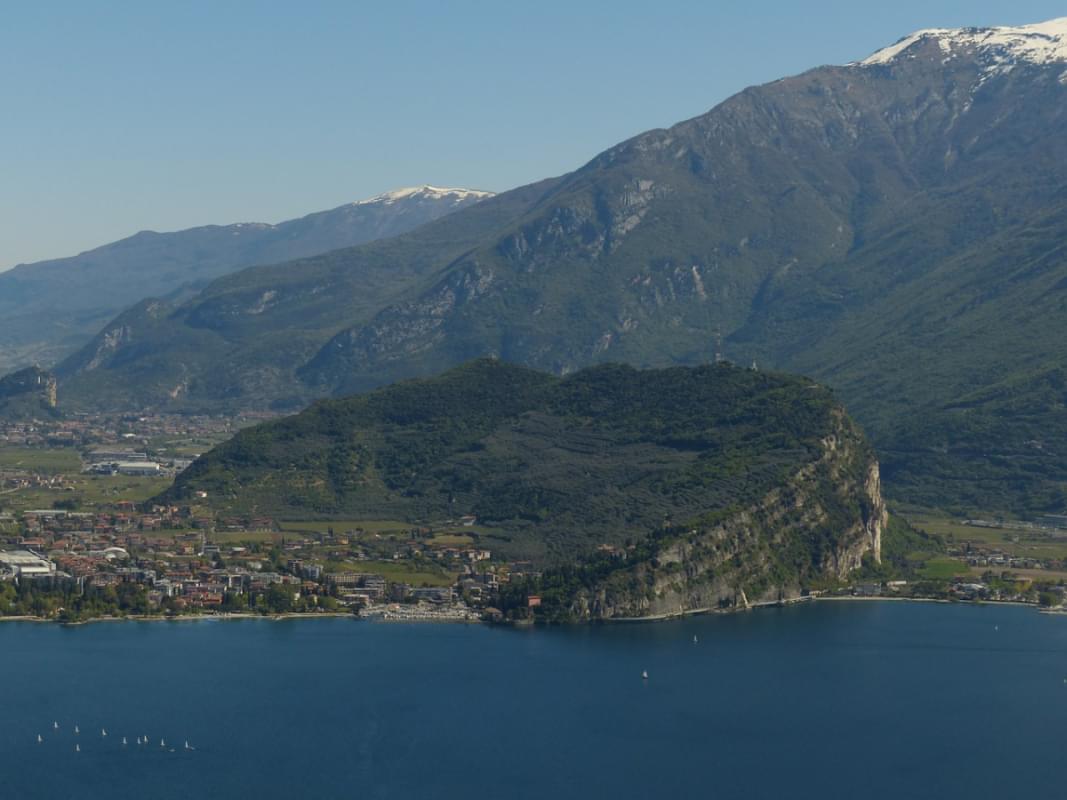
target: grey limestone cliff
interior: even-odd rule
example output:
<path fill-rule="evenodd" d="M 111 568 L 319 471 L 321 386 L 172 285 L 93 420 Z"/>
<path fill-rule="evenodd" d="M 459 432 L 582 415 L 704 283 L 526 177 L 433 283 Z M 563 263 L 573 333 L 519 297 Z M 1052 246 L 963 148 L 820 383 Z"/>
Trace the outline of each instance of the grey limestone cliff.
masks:
<path fill-rule="evenodd" d="M 739 608 L 797 598 L 814 581 L 844 578 L 868 557 L 881 561 L 881 537 L 888 521 L 877 461 L 854 425 L 841 413 L 837 415 L 838 429 L 822 440 L 823 456 L 796 471 L 788 482 L 771 490 L 757 502 L 730 511 L 655 542 L 650 558 L 620 567 L 593 589 L 577 593 L 568 616 L 582 620 L 668 617 L 708 610 Z"/>

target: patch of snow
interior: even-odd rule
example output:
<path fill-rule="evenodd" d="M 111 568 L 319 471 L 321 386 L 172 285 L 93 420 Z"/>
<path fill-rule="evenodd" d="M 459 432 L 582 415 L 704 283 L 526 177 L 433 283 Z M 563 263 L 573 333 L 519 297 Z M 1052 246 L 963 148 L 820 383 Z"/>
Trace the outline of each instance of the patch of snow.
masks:
<path fill-rule="evenodd" d="M 480 200 L 492 197 L 495 193 L 461 188 L 444 188 L 426 185 L 415 187 L 408 187 L 384 193 L 371 198 L 354 202 L 353 206 L 377 204 L 390 205 L 402 200 L 413 199 L 448 200 L 456 203 L 471 199 Z"/>
<path fill-rule="evenodd" d="M 975 52 L 987 69 L 1003 69 L 1015 63 L 1026 62 L 1041 65 L 1067 61 L 1067 16 L 1041 23 L 1014 27 L 962 28 L 958 29 L 938 28 L 920 30 L 858 62 L 854 66 L 885 65 L 907 56 L 908 51 L 918 42 L 931 39 L 935 40 L 948 61 L 957 56 L 964 50 Z"/>

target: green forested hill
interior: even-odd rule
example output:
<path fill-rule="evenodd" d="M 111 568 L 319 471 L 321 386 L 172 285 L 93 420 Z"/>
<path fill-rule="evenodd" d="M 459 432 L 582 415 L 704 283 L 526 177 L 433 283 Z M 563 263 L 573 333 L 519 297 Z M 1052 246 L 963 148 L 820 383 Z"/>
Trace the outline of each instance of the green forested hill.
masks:
<path fill-rule="evenodd" d="M 215 508 L 295 518 L 388 519 L 437 523 L 471 513 L 500 535 L 490 544 L 501 553 L 566 560 L 599 544 L 638 541 L 670 519 L 681 525 L 724 517 L 762 501 L 770 491 L 790 485 L 797 473 L 825 459 L 828 436 L 844 454 L 835 480 L 827 477 L 810 503 L 821 503 L 844 524 L 838 529 L 826 518 L 824 535 L 835 541 L 860 513 L 866 472 L 874 462 L 870 449 L 827 390 L 803 379 L 746 370 L 726 365 L 641 371 L 622 365 L 603 365 L 561 378 L 492 360 L 479 360 L 432 379 L 409 381 L 346 399 L 319 402 L 299 415 L 248 429 L 206 455 L 181 475 L 165 499 L 183 503 L 202 490 Z"/>

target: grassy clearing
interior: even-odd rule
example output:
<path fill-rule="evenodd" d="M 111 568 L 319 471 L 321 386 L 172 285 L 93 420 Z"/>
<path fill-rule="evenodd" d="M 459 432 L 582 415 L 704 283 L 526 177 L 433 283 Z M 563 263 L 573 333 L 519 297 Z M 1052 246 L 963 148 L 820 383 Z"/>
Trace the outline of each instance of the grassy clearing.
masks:
<path fill-rule="evenodd" d="M 970 567 L 964 563 L 955 559 L 942 557 L 928 560 L 919 572 L 921 577 L 933 580 L 949 580 L 958 576 L 967 576 L 971 574 Z"/>
<path fill-rule="evenodd" d="M 959 540 L 967 539 L 974 540 L 980 537 L 1009 537 L 1020 532 L 1007 528 L 989 528 L 970 526 L 956 520 L 929 516 L 908 517 L 911 524 L 930 533 Z"/>
<path fill-rule="evenodd" d="M 422 586 L 449 586 L 455 582 L 457 574 L 445 571 L 431 564 L 423 566 L 416 565 L 409 561 L 398 562 L 386 561 L 346 561 L 342 562 L 329 562 L 326 567 L 331 571 L 345 571 L 383 575 L 388 581 L 404 583 L 417 587 Z"/>
<path fill-rule="evenodd" d="M 1052 583 L 1067 582 L 1067 571 L 1055 570 L 1022 569 L 998 567 L 970 567 L 972 576 L 979 577 L 989 571 L 998 576 L 1005 571 L 1016 578 L 1045 583 Z"/>
<path fill-rule="evenodd" d="M 58 501 L 75 502 L 79 511 L 91 510 L 98 506 L 122 501 L 143 502 L 167 488 L 171 482 L 170 478 L 92 475 L 82 473 L 82 462 L 77 452 L 68 448 L 0 448 L 0 469 L 11 469 L 53 475 L 64 475 L 67 479 L 67 486 L 62 489 L 30 488 L 0 493 L 0 507 L 9 510 L 22 510 L 54 507 Z"/>
<path fill-rule="evenodd" d="M 474 541 L 473 537 L 463 534 L 458 534 L 449 533 L 434 535 L 430 541 L 430 546 L 453 547 L 463 547 L 471 545 Z"/>
<path fill-rule="evenodd" d="M 976 546 L 999 549 L 1014 556 L 1042 559 L 1060 559 L 1067 558 L 1067 537 L 1054 536 L 1042 531 L 1007 528 L 990 528 L 965 525 L 955 520 L 933 517 L 918 516 L 908 519 L 914 526 L 958 543 L 969 542 Z"/>
<path fill-rule="evenodd" d="M 266 531 L 250 531 L 248 532 L 216 532 L 209 535 L 209 541 L 216 544 L 231 546 L 246 543 L 279 543 L 286 538 L 286 534 Z"/>
<path fill-rule="evenodd" d="M 0 495 L 0 506 L 12 510 L 52 508 L 57 501 L 76 501 L 78 510 L 90 510 L 98 506 L 122 501 L 141 502 L 150 498 L 162 491 L 170 485 L 170 479 L 132 476 L 86 476 L 75 477 L 70 484 L 70 488 L 63 490 L 32 488 Z"/>
<path fill-rule="evenodd" d="M 78 474 L 81 470 L 81 460 L 77 452 L 69 448 L 51 448 L 45 449 L 23 448 L 0 448 L 0 469 L 14 469 L 47 474 Z"/>
<path fill-rule="evenodd" d="M 279 527 L 285 532 L 326 533 L 332 528 L 336 534 L 361 529 L 370 533 L 391 534 L 400 534 L 405 533 L 413 527 L 410 523 L 393 520 L 316 520 L 312 521 L 279 521 Z"/>

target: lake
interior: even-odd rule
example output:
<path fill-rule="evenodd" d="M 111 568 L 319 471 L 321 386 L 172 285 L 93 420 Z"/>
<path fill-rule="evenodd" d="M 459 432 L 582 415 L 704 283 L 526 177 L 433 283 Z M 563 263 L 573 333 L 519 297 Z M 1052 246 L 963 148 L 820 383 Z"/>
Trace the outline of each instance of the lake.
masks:
<path fill-rule="evenodd" d="M 220 797 L 412 798 L 543 797 L 892 798 L 1061 796 L 1067 777 L 1062 741 L 1067 714 L 1067 619 L 1017 607 L 891 602 L 822 602 L 749 613 L 646 624 L 520 630 L 473 625 L 385 624 L 343 619 L 99 624 L 71 627 L 26 623 L 0 623 L 0 796 L 5 798 Z"/>

